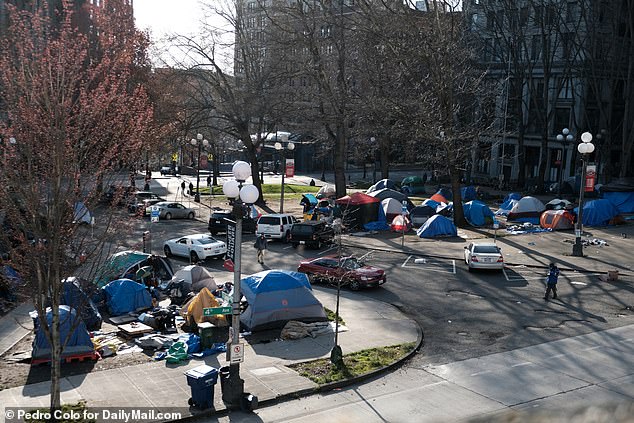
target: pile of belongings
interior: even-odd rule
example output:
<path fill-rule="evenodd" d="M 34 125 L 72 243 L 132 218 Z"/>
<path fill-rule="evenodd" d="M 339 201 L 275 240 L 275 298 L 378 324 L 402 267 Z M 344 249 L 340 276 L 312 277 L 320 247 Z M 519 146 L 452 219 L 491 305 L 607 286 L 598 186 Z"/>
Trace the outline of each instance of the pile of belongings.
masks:
<path fill-rule="evenodd" d="M 609 245 L 606 240 L 599 239 L 593 238 L 595 239 L 582 239 L 581 241 L 583 246 L 609 246 Z M 575 240 L 566 240 L 563 242 L 574 243 L 575 243 Z"/>
<path fill-rule="evenodd" d="M 329 334 L 334 332 L 330 322 L 319 322 L 305 323 L 297 321 L 289 321 L 281 331 L 280 338 L 286 340 L 301 339 L 309 336 L 312 338 L 324 334 Z M 338 329 L 341 331 L 342 326 Z"/>
<path fill-rule="evenodd" d="M 535 225 L 529 222 L 525 222 L 527 223 L 512 225 L 507 227 L 506 230 L 509 234 L 516 234 L 514 235 L 521 234 L 529 233 L 546 232 L 550 229 L 545 229 Z"/>
<path fill-rule="evenodd" d="M 162 332 L 167 331 L 174 331 L 176 328 L 176 318 L 180 312 L 176 305 L 171 305 L 166 308 L 162 307 L 153 309 L 145 313 L 140 314 L 138 320 L 154 329 Z"/>

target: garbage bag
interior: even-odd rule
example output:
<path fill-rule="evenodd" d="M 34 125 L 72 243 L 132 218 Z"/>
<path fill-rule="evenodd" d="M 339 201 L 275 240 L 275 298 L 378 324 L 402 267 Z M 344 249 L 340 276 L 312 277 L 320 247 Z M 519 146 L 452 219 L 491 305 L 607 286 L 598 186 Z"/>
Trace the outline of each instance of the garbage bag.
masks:
<path fill-rule="evenodd" d="M 178 363 L 181 361 L 188 359 L 188 348 L 186 342 L 178 341 L 173 344 L 169 349 L 167 354 L 165 358 L 168 363 Z"/>

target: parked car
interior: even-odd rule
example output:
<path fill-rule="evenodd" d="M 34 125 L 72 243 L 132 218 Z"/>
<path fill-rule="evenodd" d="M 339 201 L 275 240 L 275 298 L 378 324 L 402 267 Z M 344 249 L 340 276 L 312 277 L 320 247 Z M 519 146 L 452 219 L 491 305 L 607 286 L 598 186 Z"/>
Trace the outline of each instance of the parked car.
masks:
<path fill-rule="evenodd" d="M 295 217 L 289 214 L 269 214 L 261 216 L 257 221 L 256 232 L 257 235 L 263 235 L 268 239 L 279 239 L 285 242 L 290 241 L 291 227 L 298 221 Z"/>
<path fill-rule="evenodd" d="M 292 225 L 290 241 L 295 249 L 299 244 L 320 249 L 323 244 L 329 244 L 333 242 L 335 235 L 334 230 L 327 222 L 323 221 L 312 221 L 298 222 Z"/>
<path fill-rule="evenodd" d="M 150 215 L 152 207 L 159 207 L 159 218 L 162 219 L 169 220 L 175 218 L 180 218 L 195 219 L 195 213 L 194 209 L 186 207 L 183 204 L 175 202 L 163 201 L 165 202 L 159 202 L 152 206 L 146 208 L 146 213 Z"/>
<path fill-rule="evenodd" d="M 340 279 L 343 285 L 349 286 L 353 290 L 358 290 L 362 288 L 375 287 L 381 285 L 386 282 L 386 275 L 384 270 L 376 267 L 366 265 L 355 257 L 349 256 L 344 257 L 334 256 L 323 257 L 301 261 L 298 267 L 297 272 L 306 273 L 311 283 L 325 282 L 336 285 Z"/>
<path fill-rule="evenodd" d="M 123 206 L 128 204 L 128 203 L 133 197 L 136 190 L 134 187 L 125 185 L 110 185 L 108 189 L 102 194 L 101 201 L 107 203 L 112 204 L 115 199 L 117 200 L 115 205 L 119 206 Z"/>
<path fill-rule="evenodd" d="M 165 199 L 149 191 L 139 191 L 135 193 L 133 198 L 128 202 L 127 208 L 129 213 L 137 213 L 143 209 L 144 215 L 148 215 L 147 208 L 160 202 L 166 201 Z"/>
<path fill-rule="evenodd" d="M 200 260 L 204 260 L 210 257 L 219 258 L 223 258 L 227 251 L 225 242 L 218 240 L 207 234 L 193 234 L 165 241 L 163 249 L 166 256 L 169 257 L 173 255 L 188 258 L 194 263 Z"/>
<path fill-rule="evenodd" d="M 494 242 L 483 242 L 479 243 L 471 243 L 467 246 L 464 247 L 464 258 L 470 272 L 473 269 L 498 269 L 500 270 L 504 268 L 504 261 L 502 253 L 499 247 Z"/>
<path fill-rule="evenodd" d="M 177 173 L 177 168 L 172 169 L 172 167 L 170 166 L 162 166 L 160 170 L 161 177 L 162 176 L 166 176 L 176 175 Z"/>
<path fill-rule="evenodd" d="M 208 224 L 208 228 L 211 234 L 215 235 L 219 233 L 225 233 L 227 229 L 227 224 L 226 219 L 234 221 L 235 219 L 231 211 L 227 210 L 218 210 L 213 212 L 210 216 Z M 256 223 L 254 219 L 253 219 L 246 213 L 243 218 L 242 223 L 242 233 L 255 233 Z"/>

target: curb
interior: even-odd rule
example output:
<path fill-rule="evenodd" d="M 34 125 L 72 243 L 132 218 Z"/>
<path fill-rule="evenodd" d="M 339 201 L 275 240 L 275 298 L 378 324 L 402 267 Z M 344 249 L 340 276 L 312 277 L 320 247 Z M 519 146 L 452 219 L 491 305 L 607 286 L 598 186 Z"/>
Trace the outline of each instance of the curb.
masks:
<path fill-rule="evenodd" d="M 264 400 L 258 403 L 258 409 L 262 406 L 268 406 L 280 403 L 286 401 L 300 398 L 319 393 L 327 392 L 367 380 L 401 366 L 413 356 L 422 348 L 424 341 L 424 334 L 420 325 L 416 323 L 418 335 L 416 342 L 416 346 L 408 353 L 396 361 L 386 366 L 352 378 L 329 383 L 312 388 L 306 388 L 298 391 L 285 394 L 270 399 Z M 226 417 L 232 410 L 225 407 L 218 410 L 211 409 L 203 411 L 198 414 L 188 416 L 178 420 L 172 422 L 180 422 L 197 421 L 198 419 L 212 417 Z"/>

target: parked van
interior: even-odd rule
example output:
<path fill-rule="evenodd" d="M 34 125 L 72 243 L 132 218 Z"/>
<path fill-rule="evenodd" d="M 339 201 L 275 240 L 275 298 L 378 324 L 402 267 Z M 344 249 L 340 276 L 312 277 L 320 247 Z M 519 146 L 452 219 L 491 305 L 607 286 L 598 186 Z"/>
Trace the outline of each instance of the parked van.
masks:
<path fill-rule="evenodd" d="M 290 238 L 291 229 L 297 221 L 295 217 L 289 214 L 269 214 L 267 215 L 263 215 L 258 219 L 256 229 L 256 235 L 260 235 L 262 234 L 268 239 L 279 239 L 287 243 Z"/>

